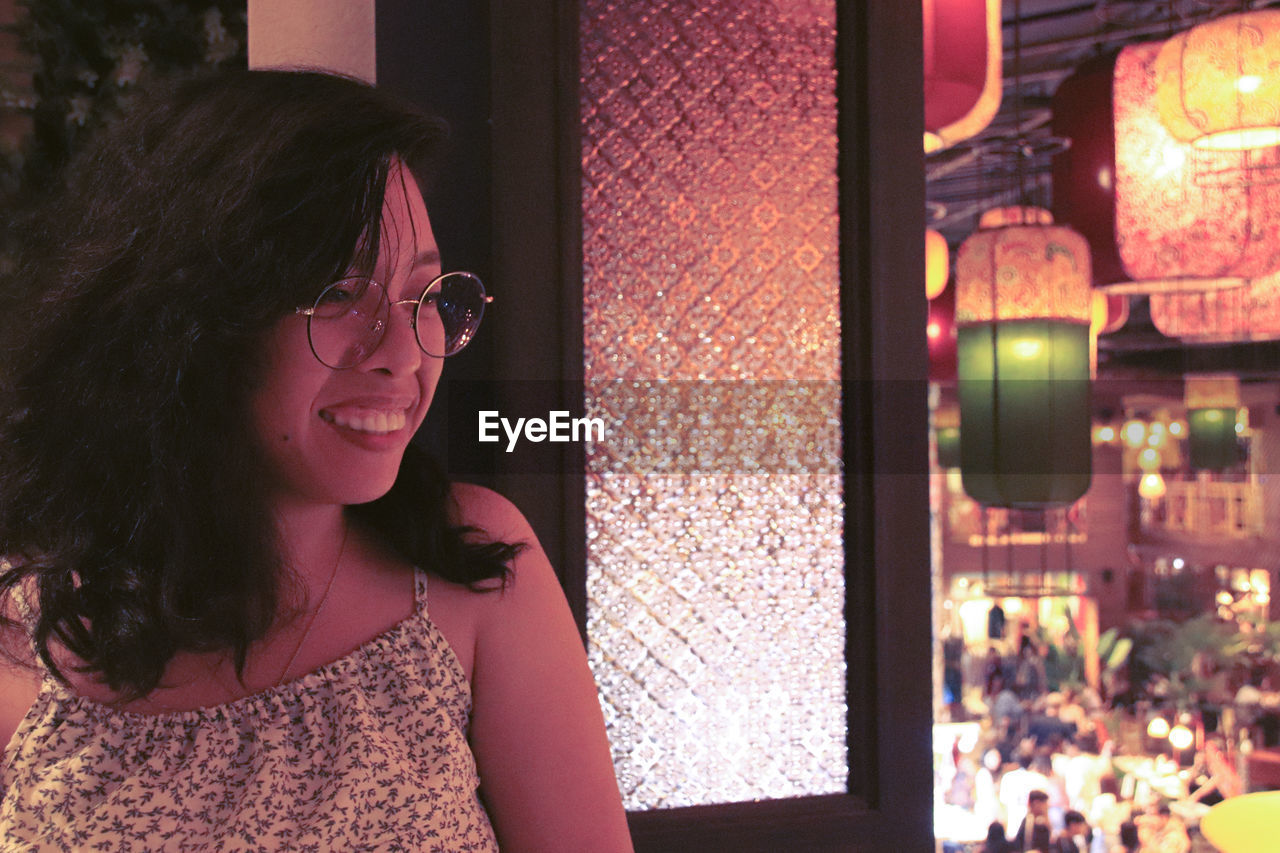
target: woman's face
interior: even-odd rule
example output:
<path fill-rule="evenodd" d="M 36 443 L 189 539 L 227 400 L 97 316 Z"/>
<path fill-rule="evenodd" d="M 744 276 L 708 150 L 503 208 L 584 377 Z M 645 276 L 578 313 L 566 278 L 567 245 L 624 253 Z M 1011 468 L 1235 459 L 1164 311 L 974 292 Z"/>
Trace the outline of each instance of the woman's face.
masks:
<path fill-rule="evenodd" d="M 410 322 L 412 306 L 393 306 L 386 335 L 367 360 L 352 368 L 334 371 L 314 358 L 308 340 L 306 315 L 290 315 L 277 322 L 266 341 L 265 375 L 253 395 L 252 408 L 257 434 L 267 453 L 269 484 L 278 500 L 298 503 L 357 504 L 377 499 L 391 488 L 408 441 L 422 423 L 441 374 L 442 360 L 425 355 L 418 345 Z M 396 165 L 389 176 L 383 211 L 381 239 L 373 278 L 384 286 L 391 301 L 416 298 L 441 271 L 439 255 L 420 190 L 409 172 Z M 327 283 L 317 282 L 317 292 Z"/>

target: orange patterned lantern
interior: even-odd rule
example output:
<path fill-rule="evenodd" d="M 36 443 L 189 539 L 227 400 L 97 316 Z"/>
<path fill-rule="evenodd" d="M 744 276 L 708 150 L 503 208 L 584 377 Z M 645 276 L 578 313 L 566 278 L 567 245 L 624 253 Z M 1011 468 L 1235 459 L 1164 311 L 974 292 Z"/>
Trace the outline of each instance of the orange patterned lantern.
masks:
<path fill-rule="evenodd" d="M 1199 179 L 1204 174 L 1238 169 L 1240 154 L 1194 151 L 1191 145 L 1172 138 L 1161 122 L 1155 99 L 1155 65 L 1160 46 L 1154 43 L 1126 46 L 1117 57 L 1113 94 L 1116 148 L 1116 231 L 1121 260 L 1132 278 L 1146 281 L 1146 291 L 1199 291 L 1243 286 L 1245 279 L 1267 275 L 1280 269 L 1280 183 L 1209 184 Z"/>
<path fill-rule="evenodd" d="M 1213 292 L 1152 295 L 1150 301 L 1151 319 L 1156 328 L 1165 335 L 1197 343 L 1224 343 L 1244 341 L 1280 340 L 1280 272 L 1262 278 L 1250 280 L 1245 287 Z"/>
<path fill-rule="evenodd" d="M 1280 145 L 1280 77 L 1277 73 L 1277 63 L 1280 59 L 1280 10 L 1261 10 L 1219 17 L 1198 25 L 1169 39 L 1160 50 L 1155 64 L 1157 105 L 1161 120 L 1175 140 L 1211 150 L 1239 150 Z"/>

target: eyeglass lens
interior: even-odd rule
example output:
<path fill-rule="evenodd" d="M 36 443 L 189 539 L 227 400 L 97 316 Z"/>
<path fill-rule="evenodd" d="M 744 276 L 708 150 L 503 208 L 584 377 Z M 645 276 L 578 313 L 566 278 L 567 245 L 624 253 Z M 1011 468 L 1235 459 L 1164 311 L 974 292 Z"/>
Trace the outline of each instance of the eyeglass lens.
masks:
<path fill-rule="evenodd" d="M 308 326 L 311 347 L 317 359 L 327 366 L 337 369 L 353 367 L 367 359 L 378 347 L 386 333 L 390 307 L 385 291 L 378 283 L 366 278 L 350 278 L 337 281 L 321 292 L 310 315 Z M 478 277 L 466 272 L 447 273 L 432 282 L 418 302 L 413 320 L 418 342 L 423 352 L 434 357 L 446 357 L 457 353 L 469 343 L 480 323 L 486 299 L 483 286 Z"/>

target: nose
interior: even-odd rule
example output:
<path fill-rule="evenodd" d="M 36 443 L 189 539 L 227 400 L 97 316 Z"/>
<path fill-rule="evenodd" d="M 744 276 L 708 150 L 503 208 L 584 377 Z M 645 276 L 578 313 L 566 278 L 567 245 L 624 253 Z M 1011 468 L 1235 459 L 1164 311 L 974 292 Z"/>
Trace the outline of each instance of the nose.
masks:
<path fill-rule="evenodd" d="M 399 302 L 391 304 L 387 321 L 387 328 L 381 341 L 370 357 L 359 366 L 367 371 L 379 371 L 393 375 L 406 375 L 414 373 L 420 368 L 424 355 L 418 344 L 413 325 L 414 303 Z"/>

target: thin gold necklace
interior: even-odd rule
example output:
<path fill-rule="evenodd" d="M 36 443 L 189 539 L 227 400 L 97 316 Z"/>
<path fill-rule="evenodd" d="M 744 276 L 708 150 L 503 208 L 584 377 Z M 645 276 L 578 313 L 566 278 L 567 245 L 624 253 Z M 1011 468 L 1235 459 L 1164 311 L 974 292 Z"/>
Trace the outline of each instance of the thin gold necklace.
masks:
<path fill-rule="evenodd" d="M 317 619 L 327 600 L 334 581 L 338 572 L 348 539 L 350 525 L 344 519 L 344 530 L 339 550 L 329 577 L 318 605 L 311 614 L 303 633 L 284 668 L 272 684 L 278 685 L 284 682 L 305 644 Z"/>

